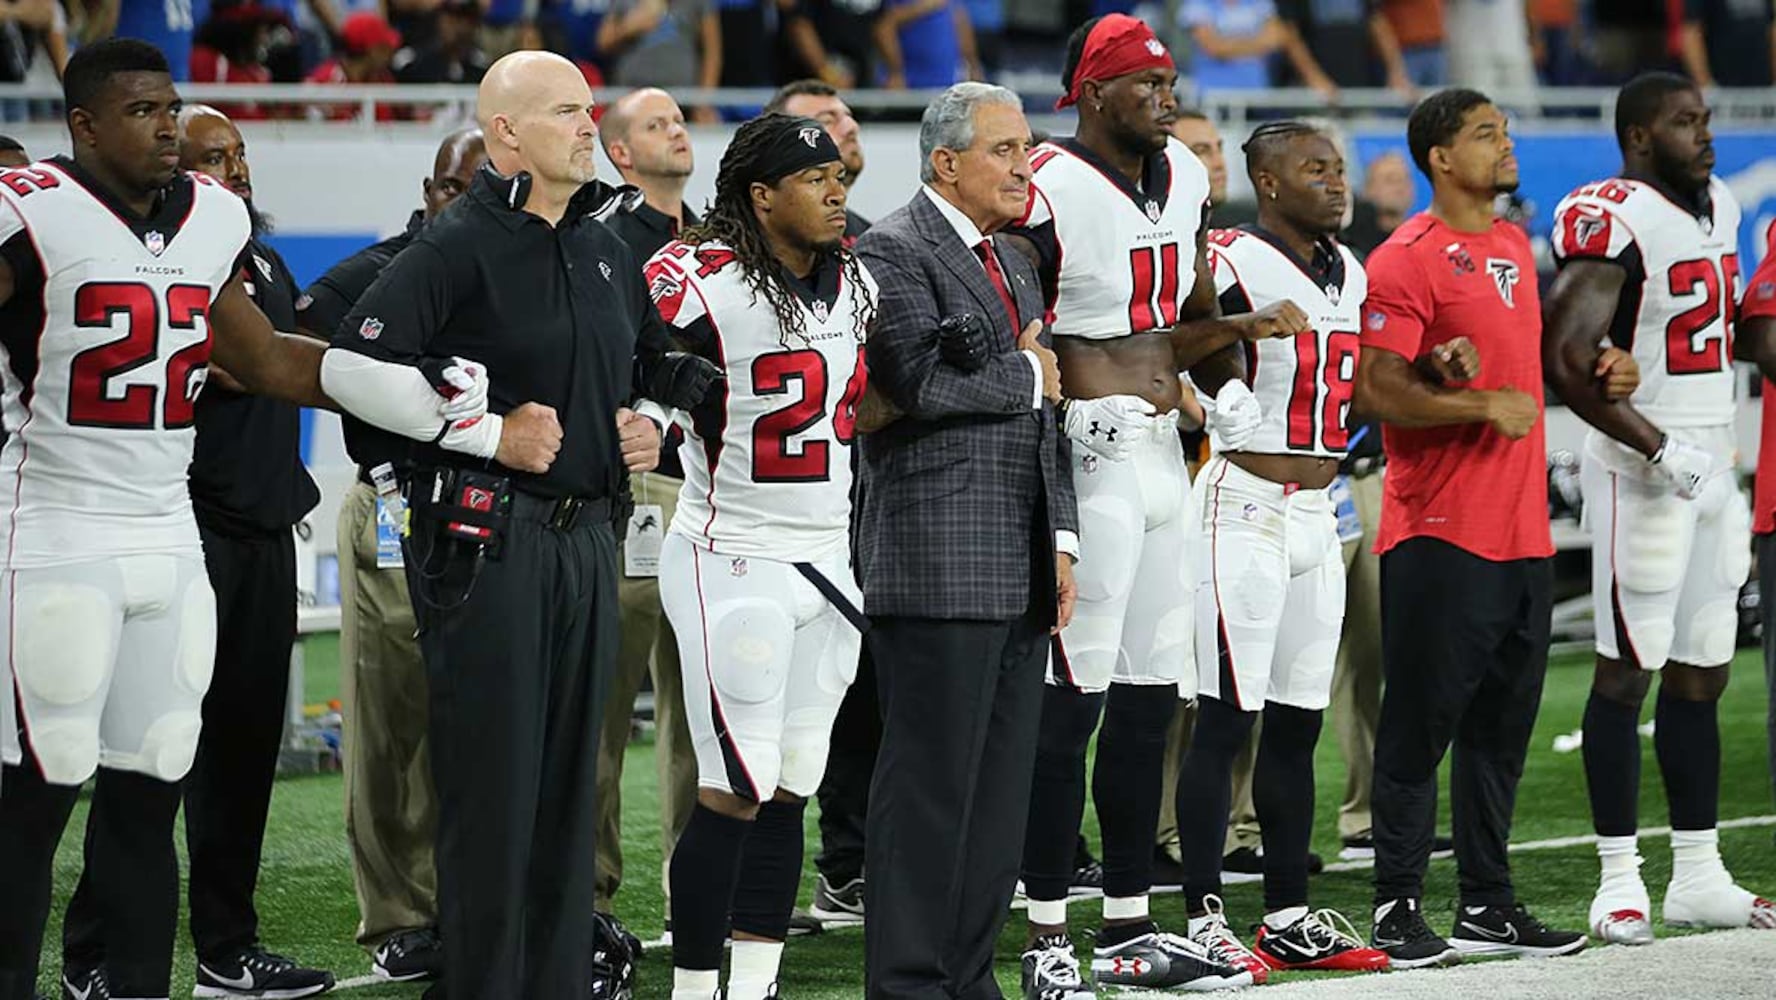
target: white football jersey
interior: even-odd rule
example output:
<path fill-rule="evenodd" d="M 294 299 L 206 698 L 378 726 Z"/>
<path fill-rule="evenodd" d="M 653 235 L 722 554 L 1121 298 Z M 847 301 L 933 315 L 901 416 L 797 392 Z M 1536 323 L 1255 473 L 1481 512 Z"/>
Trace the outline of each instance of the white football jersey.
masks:
<path fill-rule="evenodd" d="M 1616 261 L 1628 272 L 1608 334 L 1612 344 L 1634 353 L 1642 379 L 1630 402 L 1640 412 L 1660 427 L 1720 426 L 1733 421 L 1734 383 L 1731 367 L 1732 317 L 1741 280 L 1736 245 L 1742 212 L 1728 187 L 1718 177 L 1709 180 L 1709 216 L 1699 216 L 1647 183 L 1617 177 L 1580 187 L 1560 203 L 1555 213 L 1554 251 L 1560 263 L 1586 258 Z"/>
<path fill-rule="evenodd" d="M 1211 231 L 1209 257 L 1224 315 L 1251 312 L 1280 301 L 1292 301 L 1307 314 L 1313 332 L 1286 339 L 1269 339 L 1246 345 L 1247 380 L 1263 412 L 1261 427 L 1243 451 L 1258 453 L 1341 456 L 1349 447 L 1349 418 L 1359 346 L 1362 310 L 1367 292 L 1367 275 L 1355 254 L 1332 238 L 1321 241 L 1313 261 L 1306 261 L 1263 231 L 1255 227 Z"/>
<path fill-rule="evenodd" d="M 698 245 L 669 243 L 646 264 L 650 293 L 664 320 L 678 330 L 681 339 L 722 367 L 727 377 L 695 411 L 679 452 L 686 475 L 671 530 L 718 554 L 813 562 L 848 551 L 852 475 L 851 448 L 866 376 L 862 327 L 874 313 L 878 288 L 858 263 L 864 286 L 854 288 L 847 269 L 827 264 L 817 277 L 816 298 L 800 297 L 805 332 L 799 335 L 783 331 L 769 302 L 755 296 L 730 248 L 711 240 Z"/>
<path fill-rule="evenodd" d="M 1148 158 L 1144 183 L 1138 188 L 1072 139 L 1044 142 L 1031 155 L 1033 178 L 1028 212 L 1012 231 L 1035 240 L 1042 254 L 1042 275 L 1053 335 L 1103 339 L 1169 328 L 1178 321 L 1182 305 L 1194 287 L 1198 235 L 1210 194 L 1208 176 L 1199 159 L 1180 141 L 1169 138 L 1165 151 Z"/>
<path fill-rule="evenodd" d="M 212 301 L 234 274 L 251 229 L 244 203 L 207 176 L 183 174 L 170 185 L 154 218 L 138 220 L 73 162 L 57 158 L 0 174 L 0 245 L 14 272 L 15 292 L 0 314 L 4 423 L 8 436 L 0 456 L 0 492 L 12 509 L 1 524 L 10 568 L 38 567 L 134 554 L 196 551 L 200 545 L 186 483 L 194 445 L 194 406 L 206 376 L 211 344 L 208 314 Z"/>

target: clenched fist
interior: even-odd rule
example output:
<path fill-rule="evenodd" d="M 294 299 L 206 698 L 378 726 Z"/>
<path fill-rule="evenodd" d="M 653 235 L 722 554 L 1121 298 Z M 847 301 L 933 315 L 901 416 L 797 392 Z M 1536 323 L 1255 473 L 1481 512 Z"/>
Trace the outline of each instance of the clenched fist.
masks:
<path fill-rule="evenodd" d="M 560 450 L 563 434 L 556 411 L 548 405 L 531 402 L 522 405 L 504 415 L 498 448 L 494 459 L 508 468 L 539 474 L 547 472 Z"/>
<path fill-rule="evenodd" d="M 1231 318 L 1240 324 L 1242 338 L 1251 341 L 1294 336 L 1309 332 L 1311 327 L 1306 313 L 1292 301 L 1276 302 L 1254 312 Z"/>

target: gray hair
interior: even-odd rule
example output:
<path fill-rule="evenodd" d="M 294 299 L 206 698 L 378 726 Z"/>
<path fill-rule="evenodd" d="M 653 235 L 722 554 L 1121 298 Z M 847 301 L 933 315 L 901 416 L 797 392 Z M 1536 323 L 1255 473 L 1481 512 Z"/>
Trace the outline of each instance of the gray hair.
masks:
<path fill-rule="evenodd" d="M 963 152 L 971 147 L 974 140 L 974 118 L 977 107 L 987 104 L 1009 106 L 1022 110 L 1022 100 L 1008 88 L 971 81 L 955 84 L 933 99 L 922 115 L 919 134 L 919 145 L 921 158 L 920 177 L 922 182 L 929 183 L 935 179 L 935 171 L 931 161 L 932 153 L 939 147 Z"/>

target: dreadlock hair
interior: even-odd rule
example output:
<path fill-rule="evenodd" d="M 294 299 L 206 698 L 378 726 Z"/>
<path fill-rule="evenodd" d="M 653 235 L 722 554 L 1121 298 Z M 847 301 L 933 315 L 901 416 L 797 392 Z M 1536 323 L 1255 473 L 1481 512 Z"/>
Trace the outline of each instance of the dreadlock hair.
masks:
<path fill-rule="evenodd" d="M 714 198 L 699 225 L 684 230 L 679 240 L 694 245 L 716 240 L 729 247 L 742 267 L 755 306 L 762 295 L 775 314 L 781 333 L 781 342 L 787 347 L 793 336 L 807 342 L 804 310 L 790 283 L 793 279 L 778 260 L 752 206 L 751 184 L 760 183 L 772 167 L 763 158 L 785 131 L 799 130 L 807 123 L 803 118 L 768 112 L 741 125 L 723 155 L 717 174 Z M 832 258 L 843 270 L 844 282 L 853 301 L 854 337 L 862 342 L 875 313 L 864 293 L 864 278 L 858 258 L 843 248 L 817 251 L 818 256 Z M 767 183 L 774 187 L 782 178 Z"/>
<path fill-rule="evenodd" d="M 1245 156 L 1248 176 L 1255 184 L 1260 170 L 1274 170 L 1275 161 L 1285 152 L 1289 143 L 1296 138 L 1312 135 L 1323 135 L 1321 130 L 1309 123 L 1297 120 L 1281 120 L 1264 123 L 1257 127 L 1240 147 Z"/>

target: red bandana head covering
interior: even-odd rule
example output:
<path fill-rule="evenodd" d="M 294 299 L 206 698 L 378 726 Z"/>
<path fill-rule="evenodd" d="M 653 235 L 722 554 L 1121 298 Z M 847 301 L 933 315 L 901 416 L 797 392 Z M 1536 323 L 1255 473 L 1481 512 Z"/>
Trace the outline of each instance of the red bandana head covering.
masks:
<path fill-rule="evenodd" d="M 1089 80 L 1106 80 L 1154 68 L 1175 69 L 1175 63 L 1165 47 L 1143 21 L 1124 14 L 1110 14 L 1101 18 L 1088 35 L 1068 92 L 1055 103 L 1058 110 L 1071 106 L 1080 100 L 1082 85 Z"/>

